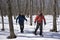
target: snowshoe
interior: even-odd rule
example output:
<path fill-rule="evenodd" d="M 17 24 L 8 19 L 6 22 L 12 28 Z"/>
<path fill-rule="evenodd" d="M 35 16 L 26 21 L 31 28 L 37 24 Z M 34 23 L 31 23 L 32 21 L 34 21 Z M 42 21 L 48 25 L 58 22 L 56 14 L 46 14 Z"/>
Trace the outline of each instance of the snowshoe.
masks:
<path fill-rule="evenodd" d="M 34 35 L 38 35 L 36 34 L 38 33 L 34 32 L 33 31 Z"/>
<path fill-rule="evenodd" d="M 43 35 L 39 35 L 42 37 L 43 37 Z"/>

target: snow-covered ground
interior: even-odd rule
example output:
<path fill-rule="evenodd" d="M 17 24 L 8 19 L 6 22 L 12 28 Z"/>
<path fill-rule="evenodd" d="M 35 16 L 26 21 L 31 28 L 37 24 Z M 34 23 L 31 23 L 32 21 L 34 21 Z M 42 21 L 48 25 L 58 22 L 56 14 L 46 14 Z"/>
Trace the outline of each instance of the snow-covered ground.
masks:
<path fill-rule="evenodd" d="M 5 21 L 4 28 L 5 26 L 5 31 L 1 31 L 2 25 L 1 20 L 1 16 L 0 19 L 0 40 L 60 40 L 60 15 L 57 19 L 57 28 L 58 32 L 50 32 L 50 29 L 52 29 L 53 25 L 52 21 L 53 23 L 53 16 L 51 15 L 45 15 L 46 20 L 47 24 L 45 26 L 43 23 L 43 33 L 44 37 L 40 37 L 38 33 L 38 35 L 34 35 L 32 32 L 35 30 L 36 24 L 34 24 L 34 20 L 35 16 L 33 14 L 33 22 L 32 20 L 33 25 L 31 27 L 30 25 L 30 21 L 28 17 L 27 20 L 29 21 L 26 22 L 25 20 L 25 24 L 24 27 L 25 25 L 24 29 L 24 33 L 20 33 L 20 28 L 18 23 L 16 26 L 16 21 L 17 20 L 13 19 L 13 25 L 14 23 L 13 27 L 14 25 L 14 31 L 17 37 L 18 38 L 11 39 L 7 39 L 7 36 L 9 36 L 9 30 L 8 17 L 6 17 L 8 16 L 4 17 L 4 23 Z M 39 33 L 39 30 L 36 32 Z"/>

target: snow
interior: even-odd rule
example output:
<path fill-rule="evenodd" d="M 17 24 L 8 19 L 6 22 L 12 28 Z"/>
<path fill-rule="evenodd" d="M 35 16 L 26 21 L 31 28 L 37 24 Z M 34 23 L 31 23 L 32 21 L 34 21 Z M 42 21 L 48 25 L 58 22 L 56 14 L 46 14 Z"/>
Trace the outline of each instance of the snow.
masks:
<path fill-rule="evenodd" d="M 33 25 L 31 27 L 29 22 L 31 21 L 29 19 L 31 18 L 27 18 L 28 21 L 26 22 L 25 20 L 24 24 L 25 23 L 24 27 L 25 25 L 24 29 L 24 33 L 20 33 L 20 28 L 18 23 L 16 26 L 16 19 L 13 18 L 13 23 L 15 35 L 17 36 L 17 38 L 11 39 L 7 39 L 7 38 L 9 35 L 9 23 L 8 25 L 9 21 L 8 23 L 8 17 L 6 17 L 8 16 L 4 17 L 4 25 L 5 31 L 1 31 L 2 25 L 1 20 L 0 21 L 0 40 L 60 40 L 60 16 L 58 17 L 57 18 L 57 26 L 58 30 L 57 28 L 58 32 L 50 32 L 50 29 L 52 29 L 53 25 L 52 21 L 53 23 L 53 16 L 51 15 L 45 15 L 46 20 L 47 24 L 45 26 L 43 23 L 43 33 L 44 37 L 41 37 L 39 34 L 39 29 L 37 32 L 38 35 L 34 35 L 32 32 L 35 30 L 36 26 L 36 24 L 34 24 L 34 21 L 35 15 L 33 15 L 33 22 L 32 20 Z M 1 19 L 1 16 L 0 18 Z"/>

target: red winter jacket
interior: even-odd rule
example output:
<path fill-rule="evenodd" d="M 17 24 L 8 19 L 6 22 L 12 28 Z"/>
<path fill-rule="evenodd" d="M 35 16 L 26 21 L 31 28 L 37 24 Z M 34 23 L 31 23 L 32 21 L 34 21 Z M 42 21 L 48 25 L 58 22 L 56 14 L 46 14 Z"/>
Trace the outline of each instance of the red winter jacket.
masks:
<path fill-rule="evenodd" d="M 34 22 L 42 23 L 43 19 L 45 23 L 46 21 L 43 15 L 41 16 L 38 15 L 38 17 L 37 15 Z"/>

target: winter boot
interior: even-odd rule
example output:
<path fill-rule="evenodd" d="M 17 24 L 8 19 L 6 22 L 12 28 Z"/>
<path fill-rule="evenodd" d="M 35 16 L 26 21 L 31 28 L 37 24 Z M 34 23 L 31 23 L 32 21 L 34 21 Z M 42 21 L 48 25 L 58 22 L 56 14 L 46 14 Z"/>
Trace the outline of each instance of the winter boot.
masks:
<path fill-rule="evenodd" d="M 24 33 L 23 28 L 21 28 L 21 33 Z"/>
<path fill-rule="evenodd" d="M 36 32 L 32 32 L 36 35 L 38 34 Z"/>
<path fill-rule="evenodd" d="M 42 37 L 43 37 L 43 35 L 39 35 Z"/>

